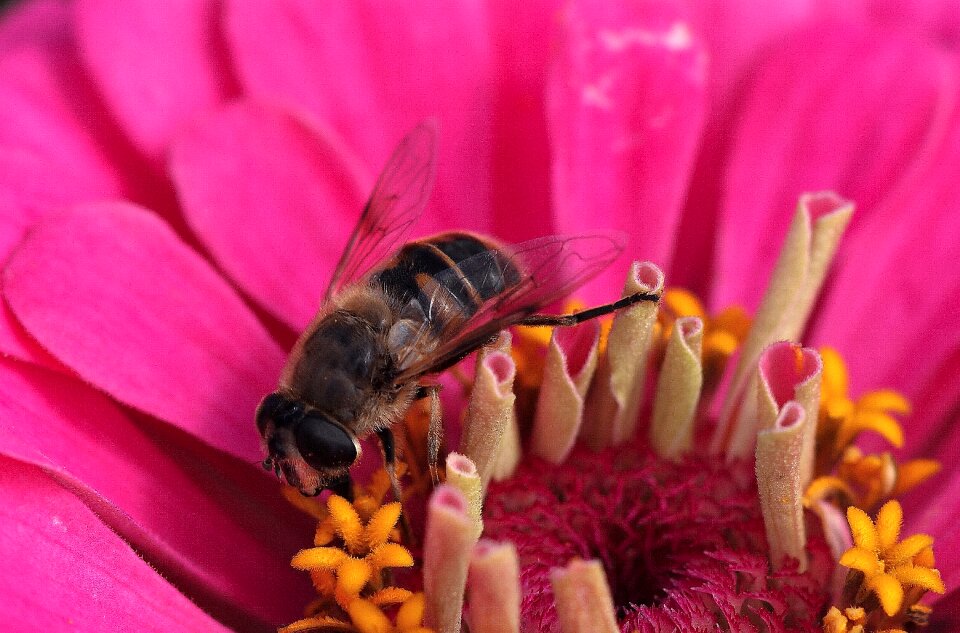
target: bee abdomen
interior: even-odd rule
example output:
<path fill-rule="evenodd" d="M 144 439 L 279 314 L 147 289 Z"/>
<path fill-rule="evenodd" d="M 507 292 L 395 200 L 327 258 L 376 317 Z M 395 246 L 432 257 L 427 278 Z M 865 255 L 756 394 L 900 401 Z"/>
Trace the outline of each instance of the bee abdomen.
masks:
<path fill-rule="evenodd" d="M 463 233 L 446 233 L 424 240 L 406 244 L 389 265 L 374 277 L 387 294 L 403 305 L 416 300 L 427 315 L 432 303 L 438 298 L 430 290 L 438 284 L 458 303 L 455 312 L 458 317 L 470 317 L 478 310 L 481 304 L 519 281 L 519 273 L 508 257 L 498 249 L 475 236 Z"/>

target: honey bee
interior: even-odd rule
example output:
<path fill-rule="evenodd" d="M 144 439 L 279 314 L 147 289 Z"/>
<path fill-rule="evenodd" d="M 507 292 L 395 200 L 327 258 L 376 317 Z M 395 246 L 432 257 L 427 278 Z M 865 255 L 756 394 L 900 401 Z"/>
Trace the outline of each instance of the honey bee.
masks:
<path fill-rule="evenodd" d="M 565 316 L 537 313 L 599 273 L 622 252 L 621 240 L 617 235 L 551 236 L 509 246 L 485 236 L 466 232 L 447 232 L 400 245 L 426 204 L 433 183 L 436 159 L 437 128 L 428 120 L 409 133 L 397 147 L 380 176 L 334 272 L 321 309 L 293 347 L 276 390 L 265 397 L 256 411 L 256 422 L 267 456 L 262 465 L 309 497 L 327 488 L 350 499 L 353 495 L 349 469 L 361 457 L 361 440 L 373 433 L 378 436 L 397 499 L 400 495 L 395 473 L 395 444 L 391 429 L 416 399 L 429 397 L 432 408 L 426 446 L 435 482 L 441 435 L 438 387 L 427 378 L 443 371 L 495 339 L 501 330 L 515 325 L 571 326 L 641 301 L 659 301 L 657 294 L 638 293 L 604 305 Z"/>

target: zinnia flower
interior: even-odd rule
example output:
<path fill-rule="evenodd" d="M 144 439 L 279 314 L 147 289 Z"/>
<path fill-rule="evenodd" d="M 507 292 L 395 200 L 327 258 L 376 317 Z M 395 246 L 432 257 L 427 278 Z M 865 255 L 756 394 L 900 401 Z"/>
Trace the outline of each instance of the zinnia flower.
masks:
<path fill-rule="evenodd" d="M 749 5 L 685 3 L 460 5 L 213 1 L 171 3 L 37 0 L 8 6 L 0 21 L 0 258 L 4 265 L 0 329 L 0 486 L 7 509 L 0 520 L 0 618 L 10 630 L 268 630 L 298 619 L 314 595 L 304 574 L 289 567 L 295 552 L 310 546 L 311 523 L 258 467 L 262 455 L 252 418 L 257 401 L 274 387 L 287 349 L 311 316 L 377 172 L 401 133 L 428 115 L 442 122 L 436 191 L 417 232 L 471 228 L 514 242 L 544 234 L 616 228 L 631 235 L 630 252 L 579 296 L 591 305 L 618 297 L 631 259 L 654 262 L 671 286 L 684 286 L 706 300 L 708 316 L 737 304 L 754 316 L 797 198 L 804 191 L 835 190 L 858 204 L 801 341 L 814 348 L 831 345 L 847 365 L 849 401 L 879 389 L 892 388 L 910 402 L 898 464 L 919 457 L 940 460 L 944 471 L 901 498 L 904 525 L 894 536 L 879 507 L 849 521 L 862 527 L 855 546 L 877 554 L 846 561 L 879 588 L 902 564 L 896 545 L 916 534 L 931 535 L 947 596 L 933 602 L 931 630 L 951 630 L 960 620 L 956 532 L 958 351 L 955 165 L 960 164 L 955 14 L 918 8 L 893 16 L 882 2 L 844 9 L 793 5 L 768 14 Z M 645 435 L 618 460 L 577 446 L 585 466 L 566 460 L 552 471 L 571 490 L 604 485 L 623 467 L 622 485 L 669 480 L 680 490 L 737 502 L 742 516 L 750 579 L 769 591 L 765 548 L 770 534 L 744 499 L 753 493 L 749 467 L 686 456 L 665 476 L 666 462 L 652 462 Z M 670 549 L 665 576 L 648 565 L 655 552 L 635 521 L 627 534 L 594 540 L 588 557 L 565 541 L 543 543 L 562 593 L 619 581 L 581 558 L 623 558 L 622 573 L 647 580 L 615 586 L 611 599 L 625 619 L 627 604 L 692 610 L 690 577 L 714 574 L 718 563 Z M 565 513 L 533 478 L 540 463 L 526 455 L 516 478 L 488 488 L 486 529 L 506 539 L 517 486 L 535 503 Z M 470 545 L 481 517 L 447 487 L 429 501 L 427 541 Z M 416 630 L 425 606 L 415 592 L 348 602 L 347 615 L 400 630 Z M 630 502 L 630 508 L 687 534 L 702 513 Z M 484 543 L 474 552 L 478 579 L 510 565 L 503 544 Z M 428 598 L 465 580 L 426 561 Z M 730 485 L 689 491 L 693 471 L 730 477 Z M 444 417 L 454 425 L 464 404 L 450 380 Z M 788 604 L 817 601 L 803 584 L 811 577 L 791 584 Z M 830 626 L 855 626 L 862 613 L 837 611 Z M 910 566 L 931 568 L 924 548 L 911 554 Z M 484 365 L 505 373 L 511 362 L 501 354 Z M 455 460 L 453 470 L 468 480 L 476 474 Z M 543 535 L 562 525 L 548 512 Z M 815 530 L 808 542 L 828 552 Z M 668 491 L 653 487 L 652 503 Z"/>

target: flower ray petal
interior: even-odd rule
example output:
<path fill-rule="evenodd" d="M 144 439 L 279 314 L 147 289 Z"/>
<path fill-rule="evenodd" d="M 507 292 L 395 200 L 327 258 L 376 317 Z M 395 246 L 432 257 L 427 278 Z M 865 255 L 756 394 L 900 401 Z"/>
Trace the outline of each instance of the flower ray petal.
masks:
<path fill-rule="evenodd" d="M 91 204 L 47 218 L 32 231 L 4 269 L 4 296 L 18 318 L 40 343 L 87 380 L 123 402 L 151 414 L 232 455 L 250 461 L 261 458 L 257 435 L 251 431 L 252 414 L 261 395 L 271 390 L 282 363 L 281 352 L 237 296 L 209 266 L 183 244 L 160 220 L 143 210 L 124 203 Z"/>

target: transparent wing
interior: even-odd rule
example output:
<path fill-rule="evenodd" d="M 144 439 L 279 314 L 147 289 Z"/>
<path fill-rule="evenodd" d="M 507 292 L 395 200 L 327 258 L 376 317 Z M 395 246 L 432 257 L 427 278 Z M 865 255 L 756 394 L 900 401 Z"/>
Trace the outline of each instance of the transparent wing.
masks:
<path fill-rule="evenodd" d="M 418 219 L 430 195 L 435 177 L 438 130 L 436 122 L 430 118 L 422 122 L 402 139 L 383 170 L 335 269 L 325 296 L 327 301 L 341 289 L 359 279 L 375 265 L 393 253 Z"/>
<path fill-rule="evenodd" d="M 409 348 L 415 356 L 401 359 L 399 365 L 404 368 L 396 381 L 401 382 L 446 369 L 486 343 L 502 329 L 520 323 L 523 319 L 566 296 L 605 269 L 623 250 L 624 237 L 615 233 L 600 233 L 582 236 L 552 236 L 540 238 L 505 248 L 502 253 L 487 251 L 466 259 L 456 268 L 448 269 L 435 276 L 430 286 L 430 293 L 446 293 L 454 280 L 465 278 L 475 287 L 495 287 L 497 279 L 505 279 L 504 288 L 480 304 L 476 312 L 466 319 L 454 320 L 445 328 L 437 328 L 436 323 L 447 322 L 450 314 L 433 315 L 430 306 L 448 306 L 450 301 L 428 295 L 425 307 L 427 320 L 412 339 Z M 505 270 L 504 259 L 509 263 Z M 439 344 L 432 344 L 439 337 Z"/>

